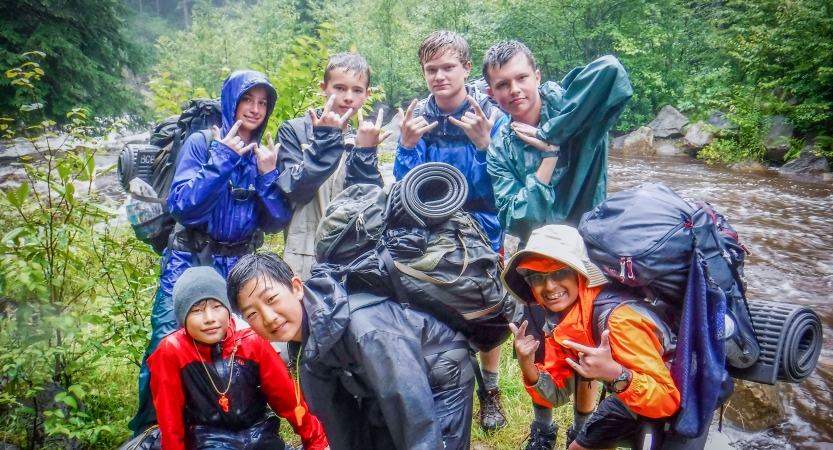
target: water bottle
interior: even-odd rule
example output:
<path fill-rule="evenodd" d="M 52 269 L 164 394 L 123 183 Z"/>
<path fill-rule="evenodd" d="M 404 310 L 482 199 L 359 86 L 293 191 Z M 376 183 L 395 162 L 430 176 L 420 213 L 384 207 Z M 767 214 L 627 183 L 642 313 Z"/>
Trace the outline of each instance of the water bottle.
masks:
<path fill-rule="evenodd" d="M 137 226 L 148 222 L 163 214 L 164 211 L 161 203 L 143 200 L 143 198 L 156 199 L 157 195 L 153 188 L 144 181 L 138 178 L 134 178 L 129 183 L 129 189 L 131 194 L 131 201 L 126 205 L 127 221 L 133 225 Z"/>

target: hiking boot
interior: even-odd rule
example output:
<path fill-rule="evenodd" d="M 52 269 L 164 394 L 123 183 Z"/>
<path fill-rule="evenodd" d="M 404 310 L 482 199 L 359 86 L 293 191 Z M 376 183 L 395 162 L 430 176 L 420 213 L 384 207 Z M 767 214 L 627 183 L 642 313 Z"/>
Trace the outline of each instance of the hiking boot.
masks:
<path fill-rule="evenodd" d="M 478 390 L 478 396 L 480 403 L 479 417 L 481 426 L 484 430 L 489 431 L 504 427 L 507 423 L 500 400 L 501 392 L 499 388 L 489 391 L 484 395 Z"/>
<path fill-rule="evenodd" d="M 530 433 L 527 439 L 527 444 L 524 450 L 552 450 L 554 446 L 558 429 L 558 424 L 553 423 L 547 428 L 533 422 L 530 426 Z"/>

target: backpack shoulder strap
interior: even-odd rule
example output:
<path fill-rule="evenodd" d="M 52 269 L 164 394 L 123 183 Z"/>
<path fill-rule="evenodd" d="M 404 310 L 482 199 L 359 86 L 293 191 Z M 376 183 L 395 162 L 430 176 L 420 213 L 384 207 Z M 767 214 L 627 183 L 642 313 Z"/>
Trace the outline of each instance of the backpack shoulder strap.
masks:
<path fill-rule="evenodd" d="M 383 297 L 368 293 L 356 293 L 348 296 L 348 300 L 349 310 L 351 314 L 360 309 L 382 303 L 387 300 L 387 297 Z"/>
<path fill-rule="evenodd" d="M 593 311 L 591 327 L 592 335 L 595 345 L 599 345 L 603 331 L 607 329 L 609 319 L 612 313 L 618 306 L 628 303 L 634 303 L 640 300 L 638 296 L 628 288 L 609 284 L 598 295 L 593 304 Z"/>

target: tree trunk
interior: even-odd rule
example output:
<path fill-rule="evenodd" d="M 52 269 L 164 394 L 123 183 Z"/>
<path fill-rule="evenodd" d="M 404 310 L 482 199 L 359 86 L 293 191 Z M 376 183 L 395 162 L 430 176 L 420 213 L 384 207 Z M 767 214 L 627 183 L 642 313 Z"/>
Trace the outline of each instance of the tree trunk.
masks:
<path fill-rule="evenodd" d="M 183 11 L 185 24 L 185 28 L 187 32 L 190 32 L 189 16 L 188 9 L 187 0 L 182 0 L 183 7 Z"/>

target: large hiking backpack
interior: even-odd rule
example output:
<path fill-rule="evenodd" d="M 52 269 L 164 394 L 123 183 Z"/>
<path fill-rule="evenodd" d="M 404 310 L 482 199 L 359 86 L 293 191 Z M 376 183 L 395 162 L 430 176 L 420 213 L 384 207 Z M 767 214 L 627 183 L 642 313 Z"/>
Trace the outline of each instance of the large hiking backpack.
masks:
<path fill-rule="evenodd" d="M 176 223 L 167 210 L 167 199 L 175 173 L 180 149 L 189 136 L 196 132 L 200 132 L 205 136 L 207 150 L 213 137 L 211 126 L 222 126 L 222 114 L 220 101 L 216 99 L 195 99 L 190 102 L 190 106 L 178 116 L 171 116 L 156 126 L 150 140 L 150 145 L 126 144 L 119 157 L 117 171 L 122 188 L 129 193 L 128 183 L 134 178 L 138 177 L 153 187 L 158 196 L 155 198 L 132 196 L 138 200 L 162 204 L 163 210 L 162 214 L 141 224 L 132 225 L 137 238 L 150 245 L 160 255 L 167 245 Z"/>
<path fill-rule="evenodd" d="M 475 349 L 488 351 L 505 341 L 509 334 L 508 322 L 503 316 L 507 295 L 500 281 L 501 256 L 492 250 L 490 242 L 478 222 L 469 213 L 457 212 L 451 219 L 428 230 L 419 228 L 395 228 L 386 230 L 374 248 L 345 265 L 332 264 L 329 268 L 336 279 L 340 279 L 349 293 L 362 292 L 390 298 L 409 307 L 429 314 L 467 336 Z"/>
<path fill-rule="evenodd" d="M 318 262 L 341 264 L 348 264 L 363 253 L 373 248 L 381 237 L 385 228 L 387 196 L 381 187 L 369 184 L 358 184 L 349 187 L 337 195 L 331 202 L 317 227 L 315 239 L 315 255 Z"/>
<path fill-rule="evenodd" d="M 737 234 L 724 217 L 717 214 L 707 202 L 687 202 L 663 184 L 647 183 L 639 187 L 614 194 L 582 217 L 578 230 L 585 241 L 590 259 L 610 277 L 626 285 L 640 288 L 648 298 L 659 300 L 671 306 L 673 310 L 682 311 L 692 258 L 696 250 L 701 252 L 706 263 L 708 274 L 726 295 L 727 313 L 738 327 L 732 339 L 740 351 L 730 356 L 729 363 L 736 368 L 748 367 L 756 361 L 760 351 L 746 303 L 743 262 L 747 250 L 739 243 Z M 675 317 L 673 325 L 679 326 L 679 317 Z"/>

